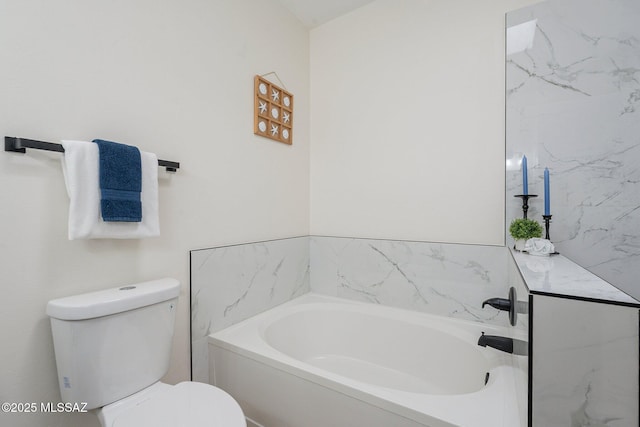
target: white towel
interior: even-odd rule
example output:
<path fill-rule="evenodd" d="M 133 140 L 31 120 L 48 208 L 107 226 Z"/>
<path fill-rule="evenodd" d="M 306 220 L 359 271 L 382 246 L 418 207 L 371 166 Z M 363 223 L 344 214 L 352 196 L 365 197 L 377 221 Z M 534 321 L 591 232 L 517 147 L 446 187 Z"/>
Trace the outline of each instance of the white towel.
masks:
<path fill-rule="evenodd" d="M 531 255 L 543 256 L 547 256 L 555 252 L 555 246 L 550 241 L 546 239 L 536 238 L 531 238 L 525 242 L 524 250 L 526 251 Z"/>
<path fill-rule="evenodd" d="M 65 150 L 62 160 L 62 166 L 68 194 L 70 198 L 69 217 L 69 240 L 106 238 L 127 239 L 160 236 L 158 202 L 158 161 L 155 154 L 141 151 L 142 181 L 141 201 L 142 205 L 142 222 L 106 222 L 102 219 L 100 209 L 99 166 L 99 150 L 97 144 L 91 142 L 62 140 L 62 144 Z"/>

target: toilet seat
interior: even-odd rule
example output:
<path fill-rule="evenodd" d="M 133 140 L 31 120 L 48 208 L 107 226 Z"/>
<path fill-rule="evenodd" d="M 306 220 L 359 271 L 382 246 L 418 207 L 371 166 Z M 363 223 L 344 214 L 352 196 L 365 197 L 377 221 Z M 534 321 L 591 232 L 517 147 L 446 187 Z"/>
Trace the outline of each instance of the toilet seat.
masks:
<path fill-rule="evenodd" d="M 139 404 L 124 411 L 117 415 L 110 427 L 219 427 L 246 427 L 246 422 L 242 410 L 236 401 L 227 392 L 208 384 L 193 382 L 183 382 L 173 386 L 165 386 L 164 390 L 154 394 Z"/>

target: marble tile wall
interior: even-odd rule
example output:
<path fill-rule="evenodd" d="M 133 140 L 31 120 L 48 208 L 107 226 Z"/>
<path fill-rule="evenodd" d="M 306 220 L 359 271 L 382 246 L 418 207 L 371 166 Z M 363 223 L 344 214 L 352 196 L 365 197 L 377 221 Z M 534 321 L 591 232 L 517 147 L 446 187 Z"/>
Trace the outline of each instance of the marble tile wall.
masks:
<path fill-rule="evenodd" d="M 310 291 L 330 295 L 504 326 L 508 325 L 508 315 L 489 306 L 481 307 L 483 300 L 494 297 L 506 297 L 508 292 L 507 275 L 508 250 L 503 247 L 364 239 L 306 236 L 302 237 L 191 251 L 192 365 L 193 380 L 208 382 L 207 335 L 217 331 Z"/>
<path fill-rule="evenodd" d="M 301 295 L 309 292 L 309 247 L 308 236 L 301 237 L 191 251 L 191 270 L 192 364 L 193 380 L 209 383 L 207 336 L 212 333 Z"/>
<path fill-rule="evenodd" d="M 532 397 L 532 427 L 567 426 L 592 426 L 625 427 L 639 425 L 639 363 L 638 308 L 540 295 L 533 295 L 533 310 Z"/>
<path fill-rule="evenodd" d="M 516 324 L 514 328 L 510 328 L 512 338 L 528 342 L 529 328 L 530 321 L 529 316 L 529 290 L 525 281 L 519 270 L 519 269 L 511 251 L 508 258 L 508 283 L 515 288 L 518 303 L 516 313 Z M 528 385 L 529 357 L 519 356 L 514 359 L 519 369 L 526 375 L 514 377 L 516 384 L 514 388 L 518 394 L 518 398 L 519 412 L 522 426 L 527 425 L 529 404 L 528 399 Z"/>
<path fill-rule="evenodd" d="M 522 194 L 522 174 L 517 163 L 523 154 L 527 155 L 529 166 L 529 193 L 540 196 L 530 201 L 529 217 L 542 222 L 543 194 L 542 176 L 545 166 L 550 169 L 552 223 L 550 236 L 560 253 L 635 297 L 640 296 L 636 280 L 640 273 L 640 125 L 640 4 L 636 0 L 552 0 L 507 14 L 506 125 L 507 149 L 507 227 L 511 219 L 522 215 L 521 202 L 512 195 Z M 527 27 L 532 29 L 533 40 L 526 40 Z"/>
<path fill-rule="evenodd" d="M 508 250 L 504 247 L 384 240 L 312 236 L 310 242 L 311 272 L 311 290 L 319 293 L 475 321 L 504 325 L 508 324 L 508 315 L 488 306 L 482 309 L 482 301 L 493 297 L 507 297 L 509 287 L 507 283 L 507 260 Z"/>

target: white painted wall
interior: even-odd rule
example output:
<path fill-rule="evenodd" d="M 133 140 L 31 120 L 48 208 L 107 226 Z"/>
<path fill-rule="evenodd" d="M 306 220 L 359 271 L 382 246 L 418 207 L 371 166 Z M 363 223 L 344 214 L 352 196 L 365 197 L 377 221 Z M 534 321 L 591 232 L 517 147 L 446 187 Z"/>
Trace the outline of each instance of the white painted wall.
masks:
<path fill-rule="evenodd" d="M 311 233 L 317 235 L 348 236 L 502 245 L 504 241 L 504 19 L 506 12 L 534 2 L 530 0 L 497 0 L 479 2 L 474 0 L 379 0 L 311 31 L 311 140 Z"/>
<path fill-rule="evenodd" d="M 309 234 L 309 31 L 275 0 L 157 1 L 8 0 L 0 3 L 0 133 L 54 142 L 63 138 L 102 138 L 134 144 L 165 159 L 181 161 L 181 169 L 173 176 L 160 171 L 161 238 L 142 240 L 67 241 L 68 202 L 58 154 L 31 151 L 24 155 L 0 152 L 0 259 L 2 306 L 0 310 L 0 402 L 59 402 L 59 395 L 49 321 L 45 314 L 46 301 L 55 298 L 163 276 L 175 277 L 183 283 L 171 369 L 166 381 L 175 382 L 189 378 L 189 250 L 210 246 Z M 253 75 L 276 71 L 295 98 L 294 145 L 289 146 L 253 135 Z M 90 416 L 31 414 L 16 416 L 0 413 L 0 426 L 94 426 L 98 423 Z"/>

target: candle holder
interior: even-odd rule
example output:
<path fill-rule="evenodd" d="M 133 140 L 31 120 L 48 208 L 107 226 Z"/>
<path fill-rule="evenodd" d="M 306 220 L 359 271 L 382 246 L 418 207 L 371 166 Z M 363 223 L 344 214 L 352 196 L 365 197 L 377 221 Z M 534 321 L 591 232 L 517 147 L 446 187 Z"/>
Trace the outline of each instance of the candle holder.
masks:
<path fill-rule="evenodd" d="M 552 215 L 542 215 L 545 225 L 545 239 L 550 240 L 549 232 L 551 217 L 552 219 Z"/>
<path fill-rule="evenodd" d="M 523 218 L 527 219 L 528 203 L 529 198 L 533 198 L 537 197 L 537 195 L 533 195 L 529 194 L 530 195 L 516 195 L 513 197 L 522 198 L 522 202 Z"/>

